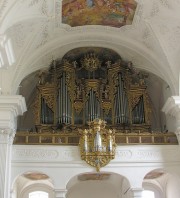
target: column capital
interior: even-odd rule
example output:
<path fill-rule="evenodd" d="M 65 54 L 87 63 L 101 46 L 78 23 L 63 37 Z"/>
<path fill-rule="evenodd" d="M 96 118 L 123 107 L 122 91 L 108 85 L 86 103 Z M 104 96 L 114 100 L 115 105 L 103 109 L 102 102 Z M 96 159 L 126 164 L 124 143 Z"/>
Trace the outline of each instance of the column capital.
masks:
<path fill-rule="evenodd" d="M 1 129 L 0 127 L 0 144 L 7 144 L 5 143 L 12 145 L 13 143 L 14 138 L 15 134 L 15 130 L 13 129 Z"/>
<path fill-rule="evenodd" d="M 65 189 L 56 189 L 54 190 L 55 194 L 55 198 L 65 198 L 66 196 L 67 190 Z"/>
<path fill-rule="evenodd" d="M 18 115 L 22 115 L 27 109 L 26 108 L 25 98 L 20 95 L 10 95 L 4 96 L 6 95 L 0 95 L 0 129 L 1 129 L 7 132 L 8 130 L 9 129 L 16 130 L 17 121 L 17 117 Z"/>

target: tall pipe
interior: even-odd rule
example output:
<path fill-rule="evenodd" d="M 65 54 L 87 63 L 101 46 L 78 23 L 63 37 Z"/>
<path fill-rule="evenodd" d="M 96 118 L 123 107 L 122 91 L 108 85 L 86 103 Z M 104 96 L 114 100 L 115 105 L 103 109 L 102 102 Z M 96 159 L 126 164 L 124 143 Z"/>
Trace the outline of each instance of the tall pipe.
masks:
<path fill-rule="evenodd" d="M 119 109 L 120 107 L 119 112 L 119 119 L 120 119 L 119 123 L 122 123 L 122 119 L 123 109 L 123 97 L 122 99 L 123 95 L 122 84 L 121 74 L 119 73 L 118 77 L 119 83 L 119 87 L 118 88 L 119 92 L 118 92 L 120 100 L 120 105 Z"/>
<path fill-rule="evenodd" d="M 118 125 L 120 123 L 120 119 L 119 114 L 120 116 L 121 103 L 119 91 L 120 91 L 118 86 L 117 91 L 117 123 Z"/>
<path fill-rule="evenodd" d="M 65 123 L 65 98 L 66 100 L 65 91 L 65 76 L 63 71 L 63 105 L 62 103 L 63 109 L 63 123 Z"/>
<path fill-rule="evenodd" d="M 67 123 L 67 101 L 68 103 L 67 98 L 67 90 L 66 79 L 66 75 L 65 78 L 65 123 Z"/>

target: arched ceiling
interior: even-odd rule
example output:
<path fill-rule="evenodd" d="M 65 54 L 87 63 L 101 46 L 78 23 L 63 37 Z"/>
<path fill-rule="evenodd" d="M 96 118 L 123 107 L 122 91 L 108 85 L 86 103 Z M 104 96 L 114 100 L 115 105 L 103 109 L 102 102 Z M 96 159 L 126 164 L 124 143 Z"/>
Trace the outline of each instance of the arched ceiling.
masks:
<path fill-rule="evenodd" d="M 118 53 L 124 60 L 132 61 L 135 67 L 148 71 L 155 74 L 167 82 L 172 90 L 173 95 L 179 95 L 179 77 L 180 69 L 179 65 L 180 61 L 179 55 L 180 47 L 180 27 L 179 23 L 180 19 L 180 15 L 179 11 L 180 5 L 180 0 L 136 0 L 137 6 L 132 24 L 118 28 L 99 25 L 90 25 L 74 27 L 62 23 L 62 0 L 56 0 L 50 1 L 48 0 L 0 0 L 0 51 L 1 77 L 0 85 L 3 92 L 16 93 L 19 84 L 26 76 L 35 71 L 42 68 L 48 67 L 49 63 L 54 59 L 63 57 L 69 50 L 79 47 L 91 46 L 100 47 L 104 47 L 112 49 Z"/>

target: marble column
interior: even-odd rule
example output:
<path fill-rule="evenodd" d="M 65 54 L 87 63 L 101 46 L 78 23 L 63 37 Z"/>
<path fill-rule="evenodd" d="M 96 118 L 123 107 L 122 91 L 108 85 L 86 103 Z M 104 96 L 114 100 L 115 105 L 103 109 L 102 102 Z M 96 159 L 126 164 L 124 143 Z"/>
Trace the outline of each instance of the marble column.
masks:
<path fill-rule="evenodd" d="M 55 198 L 65 198 L 66 196 L 67 190 L 65 189 L 55 189 Z"/>
<path fill-rule="evenodd" d="M 130 194 L 130 198 L 143 198 L 142 194 L 143 190 L 143 188 L 133 188 L 129 191 L 132 192 Z"/>
<path fill-rule="evenodd" d="M 11 151 L 14 138 L 16 132 L 17 124 L 17 117 L 18 115 L 22 115 L 26 110 L 26 106 L 25 101 L 23 97 L 18 95 L 14 96 L 7 95 L 9 96 L 0 95 L 0 160 L 1 158 L 0 167 L 0 197 L 3 198 L 9 198 L 10 196 L 10 188 L 11 182 L 10 184 L 11 172 Z"/>

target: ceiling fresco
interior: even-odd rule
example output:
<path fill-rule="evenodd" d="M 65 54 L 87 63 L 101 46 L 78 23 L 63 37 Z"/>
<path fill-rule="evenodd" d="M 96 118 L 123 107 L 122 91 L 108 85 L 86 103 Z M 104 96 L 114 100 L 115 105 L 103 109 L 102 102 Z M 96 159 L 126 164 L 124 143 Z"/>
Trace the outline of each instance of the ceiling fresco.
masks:
<path fill-rule="evenodd" d="M 102 25 L 107 26 L 118 27 L 118 28 L 125 25 L 131 24 L 134 16 L 137 4 L 134 0 L 63 0 L 62 7 L 62 19 L 63 23 L 67 24 L 73 27 L 77 26 L 90 25 Z"/>

